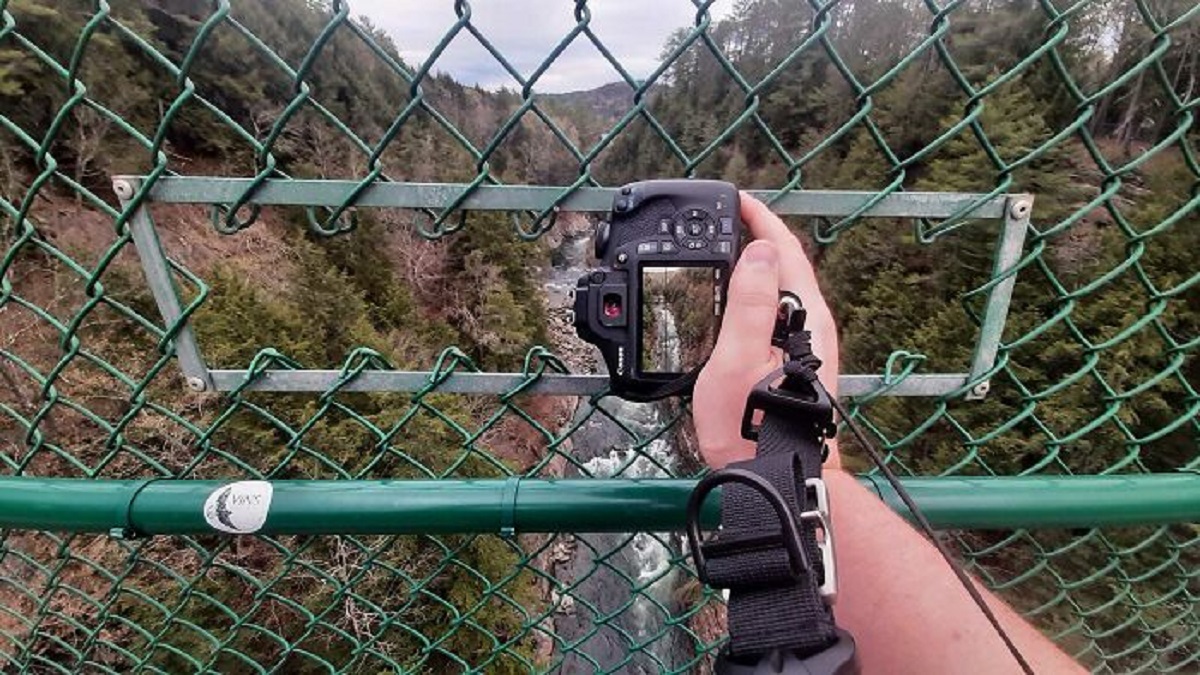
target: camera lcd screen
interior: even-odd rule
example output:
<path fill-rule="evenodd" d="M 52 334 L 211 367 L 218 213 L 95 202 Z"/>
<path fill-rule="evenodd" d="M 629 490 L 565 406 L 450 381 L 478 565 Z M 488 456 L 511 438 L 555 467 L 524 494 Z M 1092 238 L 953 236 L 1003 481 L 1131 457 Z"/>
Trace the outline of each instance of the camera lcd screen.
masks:
<path fill-rule="evenodd" d="M 677 374 L 687 372 L 702 364 L 708 357 L 716 340 L 723 305 L 722 288 L 723 268 L 709 266 L 646 266 L 641 269 L 640 365 L 642 374 Z"/>

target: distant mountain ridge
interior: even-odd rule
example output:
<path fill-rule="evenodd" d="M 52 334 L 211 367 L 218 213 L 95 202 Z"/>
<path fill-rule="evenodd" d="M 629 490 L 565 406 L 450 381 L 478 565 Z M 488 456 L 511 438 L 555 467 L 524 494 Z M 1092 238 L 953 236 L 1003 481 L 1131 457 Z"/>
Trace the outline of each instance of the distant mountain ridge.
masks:
<path fill-rule="evenodd" d="M 599 124 L 606 127 L 610 126 L 623 116 L 633 104 L 633 89 L 625 82 L 612 82 L 592 89 L 560 93 L 546 94 L 539 96 L 556 106 L 572 109 L 578 112 L 588 113 Z"/>

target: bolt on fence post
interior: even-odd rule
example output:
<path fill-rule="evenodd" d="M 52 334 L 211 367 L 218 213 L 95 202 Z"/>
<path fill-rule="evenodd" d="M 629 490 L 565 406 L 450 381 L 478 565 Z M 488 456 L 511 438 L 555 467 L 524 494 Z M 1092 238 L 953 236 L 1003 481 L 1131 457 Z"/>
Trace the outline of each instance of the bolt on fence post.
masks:
<path fill-rule="evenodd" d="M 113 180 L 112 186 L 115 194 L 120 200 L 125 201 L 132 199 L 134 192 L 133 186 L 131 184 L 127 179 L 121 178 L 117 178 Z"/>
<path fill-rule="evenodd" d="M 1032 205 L 1030 201 L 1026 199 L 1021 199 L 1013 202 L 1010 208 L 1010 213 L 1011 217 L 1018 220 L 1022 220 L 1029 217 Z"/>

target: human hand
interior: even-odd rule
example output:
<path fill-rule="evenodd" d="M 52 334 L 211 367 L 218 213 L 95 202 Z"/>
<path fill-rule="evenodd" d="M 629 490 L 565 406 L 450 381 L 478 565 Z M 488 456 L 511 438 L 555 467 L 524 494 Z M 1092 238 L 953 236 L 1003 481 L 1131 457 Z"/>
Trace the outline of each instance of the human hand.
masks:
<path fill-rule="evenodd" d="M 823 364 L 819 371 L 820 378 L 831 396 L 836 396 L 839 369 L 837 332 L 832 315 L 818 286 L 815 273 L 799 241 L 781 220 L 763 204 L 743 191 L 740 197 L 740 215 L 755 240 L 746 247 L 732 274 L 721 331 L 711 356 L 698 378 L 693 399 L 694 420 L 701 452 L 708 466 L 716 468 L 755 456 L 755 445 L 741 437 L 741 422 L 748 395 L 754 385 L 782 364 L 782 354 L 769 344 L 777 312 L 779 290 L 787 290 L 798 296 L 807 312 L 806 329 L 811 331 L 813 351 Z M 826 468 L 840 469 L 840 461 L 835 444 L 831 442 Z"/>

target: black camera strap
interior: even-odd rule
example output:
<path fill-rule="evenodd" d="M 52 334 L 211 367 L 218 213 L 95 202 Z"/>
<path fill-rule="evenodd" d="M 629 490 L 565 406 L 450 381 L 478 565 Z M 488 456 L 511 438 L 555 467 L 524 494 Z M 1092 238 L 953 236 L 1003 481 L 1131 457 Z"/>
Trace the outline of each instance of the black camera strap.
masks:
<path fill-rule="evenodd" d="M 778 415 L 767 415 L 760 430 L 757 458 L 731 465 L 763 477 L 782 497 L 797 520 L 799 539 L 805 563 L 803 573 L 795 576 L 780 527 L 760 491 L 741 484 L 730 484 L 722 490 L 722 541 L 729 549 L 720 553 L 708 547 L 706 573 L 708 584 L 729 589 L 728 622 L 732 656 L 760 655 L 775 649 L 796 651 L 807 656 L 831 646 L 837 638 L 832 612 L 821 591 L 832 574 L 817 540 L 817 528 L 826 526 L 827 517 L 820 513 L 814 493 L 820 485 L 820 447 L 808 442 L 806 448 L 795 445 L 801 430 L 795 421 L 777 419 Z"/>
<path fill-rule="evenodd" d="M 710 474 L 700 481 L 689 504 L 689 542 L 700 579 L 711 586 L 729 588 L 727 611 L 730 642 L 717 664 L 717 673 L 753 672 L 765 660 L 774 672 L 792 672 L 790 662 L 801 672 L 837 674 L 857 672 L 853 639 L 836 627 L 831 606 L 837 586 L 826 490 L 821 471 L 826 452 L 825 441 L 834 431 L 831 400 L 815 373 L 821 362 L 812 353 L 809 333 L 803 329 L 804 312 L 795 296 L 784 294 L 773 342 L 788 355 L 784 366 L 757 384 L 750 394 L 743 419 L 742 436 L 758 442 L 756 456 Z M 697 516 L 706 494 L 722 484 L 722 529 L 709 541 L 701 540 Z M 757 412 L 762 412 L 761 425 L 753 424 Z"/>

